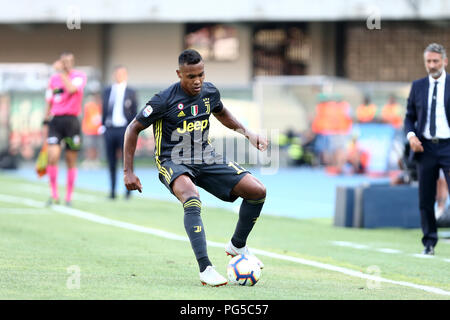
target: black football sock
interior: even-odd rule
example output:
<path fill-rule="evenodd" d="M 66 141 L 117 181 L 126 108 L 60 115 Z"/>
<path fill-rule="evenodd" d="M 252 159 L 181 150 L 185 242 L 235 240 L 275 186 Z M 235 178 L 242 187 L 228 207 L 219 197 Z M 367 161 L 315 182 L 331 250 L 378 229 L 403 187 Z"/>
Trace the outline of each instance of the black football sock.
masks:
<path fill-rule="evenodd" d="M 199 267 L 200 272 L 203 272 L 207 267 L 213 265 L 207 256 L 202 258 L 201 258 L 197 260 Z"/>
<path fill-rule="evenodd" d="M 191 197 L 183 204 L 184 210 L 184 226 L 190 240 L 191 245 L 198 263 L 199 265 L 200 272 L 203 272 L 207 266 L 212 265 L 208 257 L 207 252 L 207 248 L 205 232 L 200 214 L 201 212 L 201 202 L 199 198 L 195 197 Z"/>
<path fill-rule="evenodd" d="M 239 216 L 235 231 L 231 240 L 232 243 L 235 247 L 240 248 L 244 247 L 246 244 L 247 238 L 258 218 L 264 204 L 265 198 L 257 200 L 250 200 L 244 199 L 240 207 Z"/>

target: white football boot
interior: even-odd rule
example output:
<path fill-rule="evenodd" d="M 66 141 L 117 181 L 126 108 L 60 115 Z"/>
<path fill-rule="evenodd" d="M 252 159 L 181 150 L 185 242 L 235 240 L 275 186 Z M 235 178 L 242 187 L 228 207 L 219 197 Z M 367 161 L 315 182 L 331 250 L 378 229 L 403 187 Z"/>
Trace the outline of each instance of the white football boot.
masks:
<path fill-rule="evenodd" d="M 200 272 L 200 281 L 201 281 L 203 285 L 208 285 L 216 287 L 224 285 L 228 284 L 227 283 L 227 279 L 225 278 L 216 271 L 214 266 L 209 266 L 202 272 Z"/>
<path fill-rule="evenodd" d="M 260 259 L 259 259 L 255 256 L 249 251 L 248 246 L 245 246 L 241 248 L 237 248 L 233 245 L 231 241 L 229 241 L 229 243 L 225 246 L 225 250 L 226 254 L 231 256 L 232 257 L 236 256 L 237 255 L 245 255 L 252 256 L 262 270 L 264 267 L 264 265 Z"/>

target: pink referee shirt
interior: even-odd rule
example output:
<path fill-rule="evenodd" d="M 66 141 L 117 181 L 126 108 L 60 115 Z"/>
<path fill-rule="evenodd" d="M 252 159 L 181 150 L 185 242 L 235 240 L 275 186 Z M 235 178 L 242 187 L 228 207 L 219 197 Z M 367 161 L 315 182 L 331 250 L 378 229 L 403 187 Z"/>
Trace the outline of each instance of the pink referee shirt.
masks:
<path fill-rule="evenodd" d="M 84 72 L 73 69 L 69 74 L 69 78 L 74 86 L 77 87 L 77 91 L 71 94 L 68 91 L 65 87 L 60 74 L 55 74 L 51 76 L 46 94 L 46 101 L 51 103 L 50 113 L 55 116 L 64 115 L 73 115 L 78 116 L 81 112 L 81 107 L 84 88 L 86 84 L 87 78 Z"/>

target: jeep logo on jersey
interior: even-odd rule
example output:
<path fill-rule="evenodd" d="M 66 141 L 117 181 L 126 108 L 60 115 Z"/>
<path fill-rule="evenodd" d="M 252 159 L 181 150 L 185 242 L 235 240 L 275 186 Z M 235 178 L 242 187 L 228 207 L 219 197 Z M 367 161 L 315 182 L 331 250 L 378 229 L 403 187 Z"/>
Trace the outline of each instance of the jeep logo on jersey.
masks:
<path fill-rule="evenodd" d="M 149 117 L 152 112 L 153 112 L 153 108 L 149 105 L 147 105 L 145 109 L 144 108 L 143 113 L 144 117 Z"/>
<path fill-rule="evenodd" d="M 206 128 L 208 124 L 208 120 L 207 119 L 200 121 L 190 122 L 188 123 L 185 119 L 183 122 L 183 127 L 181 128 L 177 128 L 177 132 L 181 133 L 182 134 L 186 132 L 191 132 L 195 130 L 197 131 L 198 130 L 202 131 Z"/>
<path fill-rule="evenodd" d="M 198 113 L 198 105 L 193 105 L 195 106 L 191 106 L 191 112 L 192 116 L 196 116 Z"/>

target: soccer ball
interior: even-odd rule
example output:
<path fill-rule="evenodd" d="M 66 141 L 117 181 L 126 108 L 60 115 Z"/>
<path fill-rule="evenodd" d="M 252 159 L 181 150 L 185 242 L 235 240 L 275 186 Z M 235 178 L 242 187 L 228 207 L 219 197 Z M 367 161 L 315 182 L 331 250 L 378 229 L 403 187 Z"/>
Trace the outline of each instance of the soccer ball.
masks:
<path fill-rule="evenodd" d="M 246 255 L 237 255 L 230 260 L 227 269 L 227 273 L 228 279 L 230 284 L 236 284 L 244 286 L 252 286 L 256 284 L 260 278 L 261 274 L 261 270 L 259 266 L 252 256 Z"/>

